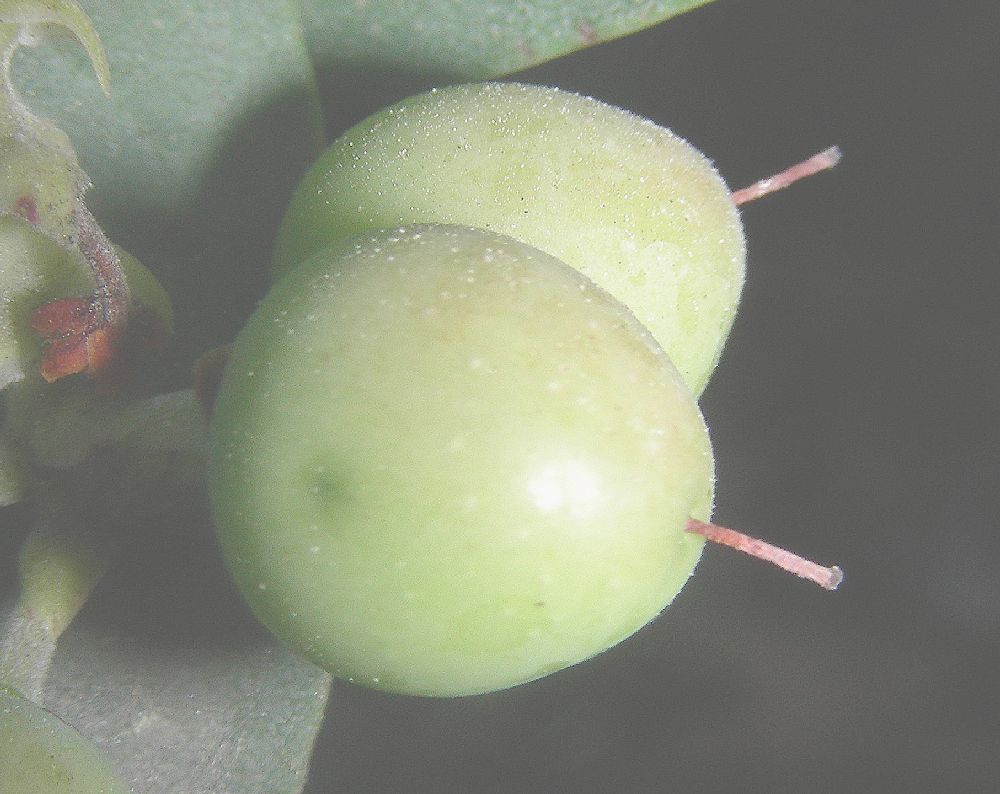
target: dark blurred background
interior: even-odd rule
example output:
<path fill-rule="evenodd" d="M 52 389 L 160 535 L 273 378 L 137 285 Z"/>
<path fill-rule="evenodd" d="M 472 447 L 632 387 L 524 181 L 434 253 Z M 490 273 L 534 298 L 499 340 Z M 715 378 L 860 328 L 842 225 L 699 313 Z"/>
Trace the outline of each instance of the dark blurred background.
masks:
<path fill-rule="evenodd" d="M 846 570 L 845 585 L 833 595 L 722 548 L 709 548 L 695 576 L 672 607 L 638 635 L 599 658 L 539 682 L 490 696 L 448 701 L 393 697 L 335 683 L 308 792 L 647 792 L 1000 791 L 1000 491 L 997 214 L 1000 6 L 990 3 L 719 1 L 653 29 L 513 76 L 590 94 L 668 125 L 711 156 L 732 188 L 743 186 L 836 142 L 846 155 L 838 169 L 744 208 L 750 261 L 744 303 L 726 352 L 703 401 L 719 465 L 716 518 Z M 348 107 L 361 114 L 399 98 L 371 90 L 358 102 L 356 83 Z M 360 119 L 332 117 L 334 133 Z"/>

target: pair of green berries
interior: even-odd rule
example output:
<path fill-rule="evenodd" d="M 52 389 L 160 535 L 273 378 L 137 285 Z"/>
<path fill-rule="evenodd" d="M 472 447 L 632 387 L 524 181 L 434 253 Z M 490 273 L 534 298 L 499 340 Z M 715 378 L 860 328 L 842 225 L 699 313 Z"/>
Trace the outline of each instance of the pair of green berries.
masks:
<path fill-rule="evenodd" d="M 331 673 L 374 688 L 409 694 L 455 696 L 503 689 L 573 665 L 627 638 L 661 612 L 682 588 L 699 558 L 705 538 L 690 532 L 691 520 L 708 520 L 713 502 L 713 462 L 708 433 L 697 404 L 731 327 L 744 277 L 744 237 L 733 197 L 706 157 L 673 133 L 617 108 L 558 90 L 515 84 L 485 84 L 436 89 L 373 115 L 336 141 L 304 179 L 288 210 L 274 253 L 275 285 L 236 340 L 215 406 L 209 484 L 222 550 L 239 587 L 260 620 L 291 646 Z"/>

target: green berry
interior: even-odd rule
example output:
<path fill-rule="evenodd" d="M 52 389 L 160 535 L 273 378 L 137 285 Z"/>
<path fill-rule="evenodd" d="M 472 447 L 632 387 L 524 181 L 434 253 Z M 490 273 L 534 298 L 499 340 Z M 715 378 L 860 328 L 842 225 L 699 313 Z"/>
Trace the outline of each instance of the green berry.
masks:
<path fill-rule="evenodd" d="M 695 394 L 701 393 L 716 363 L 733 321 L 743 282 L 745 253 L 742 227 L 728 190 L 710 162 L 699 151 L 670 131 L 626 111 L 565 91 L 528 85 L 489 83 L 437 89 L 411 98 L 369 117 L 333 143 L 308 173 L 290 204 L 275 248 L 274 271 L 279 274 L 340 238 L 411 223 L 451 223 L 489 229 L 519 239 L 572 265 L 629 307 L 667 352 Z"/>
<path fill-rule="evenodd" d="M 107 759 L 86 739 L 66 723 L 34 703 L 0 690 L 0 794 L 123 794 L 128 790 L 116 775 Z"/>
<path fill-rule="evenodd" d="M 209 470 L 210 492 L 223 555 L 249 605 L 270 629 L 321 667 L 364 685 L 401 693 L 452 696 L 496 690 L 534 679 L 586 659 L 629 636 L 659 613 L 681 589 L 699 558 L 704 539 L 684 531 L 689 516 L 708 518 L 712 495 L 712 458 L 707 431 L 692 395 L 666 355 L 629 311 L 578 271 L 523 243 L 485 231 L 455 226 L 414 226 L 325 250 L 297 268 L 272 288 L 236 341 L 215 406 Z"/>

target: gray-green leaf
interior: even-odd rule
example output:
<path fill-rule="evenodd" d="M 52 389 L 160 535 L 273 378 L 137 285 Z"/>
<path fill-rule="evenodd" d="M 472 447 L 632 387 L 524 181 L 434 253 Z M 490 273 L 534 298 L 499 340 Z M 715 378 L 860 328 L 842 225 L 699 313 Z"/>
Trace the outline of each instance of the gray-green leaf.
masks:
<path fill-rule="evenodd" d="M 292 654 L 263 633 L 252 633 L 240 642 L 202 642 L 196 645 L 150 642 L 148 637 L 136 637 L 130 628 L 94 617 L 93 611 L 64 633 L 44 688 L 43 704 L 99 746 L 134 794 L 181 792 L 188 794 L 246 794 L 253 792 L 289 794 L 303 790 L 316 729 L 321 722 L 330 683 L 329 675 Z M 10 609 L 0 609 L 0 626 L 9 626 Z"/>
<path fill-rule="evenodd" d="M 629 34 L 706 3 L 710 0 L 602 0 L 528 0 L 523 2 L 414 0 L 302 0 L 309 49 L 324 72 L 335 76 L 338 68 L 353 70 L 373 68 L 381 72 L 417 73 L 454 81 L 484 79 L 523 69 L 584 47 Z"/>
<path fill-rule="evenodd" d="M 157 646 L 156 642 L 134 638 L 118 626 L 90 620 L 73 627 L 59 640 L 59 650 L 49 674 L 45 705 L 98 744 L 134 793 L 245 794 L 252 792 L 298 792 L 304 787 L 315 730 L 322 720 L 330 678 L 319 669 L 298 658 L 267 636 L 255 635 L 252 642 Z"/>
<path fill-rule="evenodd" d="M 322 121 L 312 66 L 303 40 L 297 5 L 291 0 L 216 2 L 212 0 L 180 0 L 171 3 L 88 0 L 82 4 L 100 34 L 111 69 L 111 100 L 104 98 L 83 49 L 64 41 L 18 52 L 14 71 L 24 99 L 39 114 L 53 118 L 74 143 L 81 164 L 94 184 L 86 200 L 111 238 L 145 263 L 176 298 L 180 350 L 192 354 L 232 337 L 265 285 L 269 248 L 282 210 L 299 177 L 323 144 Z"/>

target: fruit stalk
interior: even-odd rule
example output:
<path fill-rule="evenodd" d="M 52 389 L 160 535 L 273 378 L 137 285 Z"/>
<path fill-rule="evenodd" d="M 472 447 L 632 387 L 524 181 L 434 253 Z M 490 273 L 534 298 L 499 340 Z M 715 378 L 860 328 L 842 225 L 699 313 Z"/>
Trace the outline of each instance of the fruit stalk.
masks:
<path fill-rule="evenodd" d="M 730 197 L 735 205 L 739 206 L 785 188 L 797 181 L 823 171 L 833 168 L 842 158 L 842 153 L 838 146 L 832 146 L 772 176 L 762 179 L 751 185 L 733 192 Z"/>
<path fill-rule="evenodd" d="M 690 518 L 686 527 L 687 532 L 700 535 L 713 542 L 733 548 L 757 558 L 771 563 L 792 574 L 812 581 L 825 589 L 834 590 L 842 583 L 844 574 L 838 566 L 825 567 L 786 550 L 735 530 Z"/>

